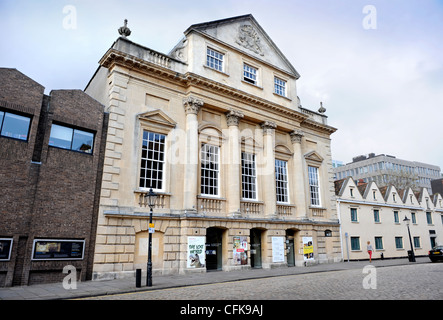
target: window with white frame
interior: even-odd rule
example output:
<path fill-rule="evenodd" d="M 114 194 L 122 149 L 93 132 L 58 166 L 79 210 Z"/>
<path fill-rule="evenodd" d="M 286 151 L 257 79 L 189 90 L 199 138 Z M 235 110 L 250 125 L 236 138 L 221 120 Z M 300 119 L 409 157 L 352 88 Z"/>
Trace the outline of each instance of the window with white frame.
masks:
<path fill-rule="evenodd" d="M 359 251 L 360 249 L 360 237 L 355 237 L 351 236 L 350 238 L 351 246 L 351 250 Z"/>
<path fill-rule="evenodd" d="M 219 147 L 217 146 L 207 144 L 203 144 L 201 148 L 201 195 L 210 195 L 215 196 L 219 195 Z"/>
<path fill-rule="evenodd" d="M 252 84 L 257 85 L 257 69 L 247 64 L 244 64 L 243 67 L 243 80 L 247 82 Z"/>
<path fill-rule="evenodd" d="M 255 154 L 243 152 L 242 153 L 241 163 L 242 167 L 242 199 L 250 199 L 255 200 L 257 199 L 256 176 L 256 171 Z"/>
<path fill-rule="evenodd" d="M 165 161 L 165 135 L 160 134 L 147 131 L 143 131 L 143 136 L 141 157 L 140 178 L 139 188 L 151 188 L 157 190 L 162 190 L 163 186 Z"/>
<path fill-rule="evenodd" d="M 351 220 L 353 222 L 358 222 L 358 219 L 357 208 L 350 208 Z"/>
<path fill-rule="evenodd" d="M 283 80 L 277 77 L 274 77 L 274 92 L 279 95 L 286 97 L 286 81 Z"/>
<path fill-rule="evenodd" d="M 276 188 L 276 192 L 277 202 L 287 203 L 289 202 L 288 191 L 288 182 L 287 165 L 287 161 L 280 160 L 276 159 L 275 162 L 275 168 Z"/>
<path fill-rule="evenodd" d="M 224 54 L 210 48 L 207 48 L 207 60 L 206 65 L 211 68 L 215 69 L 215 70 L 223 72 L 223 66 Z"/>
<path fill-rule="evenodd" d="M 403 238 L 401 237 L 395 237 L 395 241 L 396 249 L 403 249 Z"/>
<path fill-rule="evenodd" d="M 319 182 L 318 167 L 308 166 L 309 183 L 310 193 L 310 204 L 313 206 L 320 206 L 320 195 Z"/>

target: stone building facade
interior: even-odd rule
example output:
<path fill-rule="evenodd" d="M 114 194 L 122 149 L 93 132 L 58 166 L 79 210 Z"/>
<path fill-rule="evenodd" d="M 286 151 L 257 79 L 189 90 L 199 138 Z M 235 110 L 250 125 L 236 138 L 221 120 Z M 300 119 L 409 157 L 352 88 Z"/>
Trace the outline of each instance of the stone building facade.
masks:
<path fill-rule="evenodd" d="M 38 283 L 61 281 L 65 275 L 62 269 L 69 265 L 74 267 L 79 280 L 91 279 L 97 215 L 103 157 L 104 145 L 101 140 L 106 136 L 106 118 L 102 105 L 80 90 L 52 90 L 49 95 L 44 95 L 44 87 L 15 69 L 0 68 L 0 214 L 2 221 L 0 225 L 0 286 L 27 285 Z"/>
<path fill-rule="evenodd" d="M 407 257 L 412 244 L 415 256 L 426 256 L 432 247 L 443 244 L 443 199 L 440 193 L 430 195 L 425 187 L 419 192 L 413 192 L 411 188 L 399 189 L 392 185 L 379 188 L 375 182 L 363 183 L 357 183 L 352 177 L 348 178 L 336 181 L 337 208 L 340 219 L 343 256 L 345 260 L 364 260 L 369 258 L 367 251 L 367 240 L 371 243 L 374 250 L 373 259 L 387 258 L 394 258 Z M 409 238 L 408 229 L 404 221 L 405 217 L 409 218 L 410 224 L 411 242 Z"/>
<path fill-rule="evenodd" d="M 99 61 L 99 67 L 84 91 L 105 105 L 109 118 L 100 202 L 94 263 L 94 280 L 133 276 L 136 268 L 146 269 L 149 208 L 140 205 L 144 193 L 152 188 L 159 196 L 154 212 L 153 255 L 154 274 L 187 273 L 262 267 L 301 266 L 311 263 L 335 262 L 341 259 L 339 229 L 335 200 L 331 161 L 330 136 L 336 129 L 328 125 L 323 107 L 317 112 L 302 108 L 297 95 L 296 82 L 300 75 L 250 14 L 191 26 L 184 33 L 184 38 L 166 55 L 128 40 L 129 30 L 126 26 L 120 29 L 121 35 Z"/>

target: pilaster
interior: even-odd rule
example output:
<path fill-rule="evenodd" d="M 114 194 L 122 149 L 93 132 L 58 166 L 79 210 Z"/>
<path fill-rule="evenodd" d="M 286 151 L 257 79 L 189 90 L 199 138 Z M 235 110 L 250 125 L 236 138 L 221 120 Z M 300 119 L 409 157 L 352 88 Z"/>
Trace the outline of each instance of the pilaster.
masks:
<path fill-rule="evenodd" d="M 302 144 L 302 140 L 304 136 L 304 132 L 300 130 L 295 130 L 290 133 L 291 141 L 293 145 L 294 153 L 294 164 L 292 178 L 294 182 L 295 190 L 295 195 L 296 213 L 297 217 L 302 218 L 307 218 L 308 209 L 306 205 L 306 193 L 308 191 L 305 185 L 305 171 L 303 163 Z"/>
<path fill-rule="evenodd" d="M 229 141 L 227 170 L 228 174 L 227 181 L 227 207 L 228 213 L 234 216 L 240 216 L 240 201 L 241 189 L 240 185 L 241 177 L 241 167 L 240 169 L 241 161 L 240 153 L 239 124 L 240 120 L 244 117 L 243 113 L 239 111 L 231 109 L 226 115 L 227 124 L 229 129 Z"/>
<path fill-rule="evenodd" d="M 185 109 L 186 117 L 186 141 L 184 165 L 184 200 L 183 209 L 188 212 L 195 213 L 197 212 L 198 170 L 199 147 L 198 144 L 198 120 L 197 115 L 204 102 L 200 99 L 193 96 L 189 96 L 183 99 L 183 105 Z"/>
<path fill-rule="evenodd" d="M 275 171 L 275 155 L 274 151 L 275 147 L 275 129 L 277 126 L 274 122 L 270 121 L 266 121 L 261 124 L 261 128 L 263 129 L 264 141 L 264 159 L 263 176 L 264 184 L 267 190 L 263 192 L 263 196 L 265 203 L 265 215 L 272 218 L 277 216 L 276 196 L 275 194 L 276 190 Z"/>

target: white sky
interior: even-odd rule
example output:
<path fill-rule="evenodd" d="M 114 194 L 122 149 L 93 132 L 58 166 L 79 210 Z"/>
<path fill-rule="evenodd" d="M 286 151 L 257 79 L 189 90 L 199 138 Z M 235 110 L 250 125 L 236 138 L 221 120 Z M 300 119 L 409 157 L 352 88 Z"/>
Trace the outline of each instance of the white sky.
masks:
<path fill-rule="evenodd" d="M 181 39 L 185 30 L 193 24 L 251 13 L 301 75 L 298 81 L 298 94 L 304 108 L 317 110 L 321 100 L 327 111 L 328 123 L 339 130 L 332 135 L 332 158 L 350 163 L 354 156 L 371 152 L 389 154 L 405 160 L 418 161 L 436 165 L 443 169 L 443 144 L 442 140 L 443 100 L 443 0 L 243 0 L 198 0 L 194 1 L 172 0 L 81 1 L 71 0 L 0 0 L 0 28 L 2 32 L 2 47 L 0 51 L 0 66 L 16 68 L 46 87 L 46 93 L 54 89 L 84 89 L 98 66 L 98 61 L 119 35 L 117 30 L 127 18 L 132 32 L 130 40 L 166 54 Z M 65 29 L 69 12 L 63 11 L 70 4 L 76 11 L 76 29 Z M 363 28 L 364 21 L 376 24 L 376 29 Z M 376 11 L 362 13 L 365 5 L 372 5 Z"/>

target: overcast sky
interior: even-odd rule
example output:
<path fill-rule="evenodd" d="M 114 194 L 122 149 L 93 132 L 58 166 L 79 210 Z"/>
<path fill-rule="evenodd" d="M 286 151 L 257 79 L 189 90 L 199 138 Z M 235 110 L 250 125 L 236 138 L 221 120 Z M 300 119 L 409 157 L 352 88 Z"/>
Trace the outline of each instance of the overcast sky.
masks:
<path fill-rule="evenodd" d="M 117 30 L 127 18 L 132 32 L 130 40 L 166 54 L 183 36 L 183 32 L 192 24 L 251 13 L 301 75 L 298 81 L 298 93 L 303 107 L 317 111 L 322 100 L 329 124 L 339 130 L 332 135 L 332 158 L 350 163 L 354 156 L 373 152 L 393 155 L 402 159 L 438 165 L 443 168 L 443 0 L 226 0 L 200 0 L 194 1 L 172 0 L 79 1 L 73 0 L 0 0 L 0 28 L 2 32 L 2 46 L 0 52 L 0 66 L 16 68 L 44 86 L 47 94 L 54 89 L 84 89 L 98 66 L 98 61 L 119 35 Z"/>

